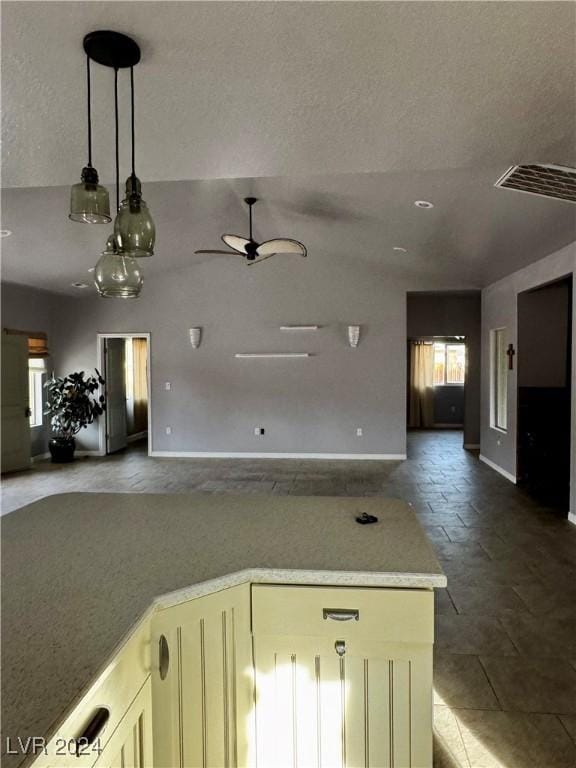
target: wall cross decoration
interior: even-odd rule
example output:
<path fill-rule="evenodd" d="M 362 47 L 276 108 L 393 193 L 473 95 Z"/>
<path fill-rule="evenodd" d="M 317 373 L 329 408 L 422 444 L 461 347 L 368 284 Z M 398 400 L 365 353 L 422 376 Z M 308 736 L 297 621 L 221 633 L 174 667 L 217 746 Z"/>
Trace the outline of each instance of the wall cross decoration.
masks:
<path fill-rule="evenodd" d="M 514 349 L 513 343 L 509 343 L 506 353 L 508 357 L 508 369 L 513 371 L 514 367 L 514 357 L 516 353 Z"/>

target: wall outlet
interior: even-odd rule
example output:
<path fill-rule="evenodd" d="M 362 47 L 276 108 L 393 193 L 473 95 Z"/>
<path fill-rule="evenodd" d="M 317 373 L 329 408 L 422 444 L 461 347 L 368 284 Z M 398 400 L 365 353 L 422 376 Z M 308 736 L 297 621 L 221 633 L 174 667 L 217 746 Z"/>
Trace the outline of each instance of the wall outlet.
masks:
<path fill-rule="evenodd" d="M 170 426 L 166 426 L 165 431 L 167 435 L 171 435 L 172 433 L 172 427 Z"/>
<path fill-rule="evenodd" d="M 265 429 L 262 427 L 255 427 L 254 430 L 254 434 L 258 436 L 261 436 L 265 434 Z"/>
<path fill-rule="evenodd" d="M 356 436 L 361 437 L 363 436 L 363 429 L 359 427 L 359 428 L 356 429 Z"/>
<path fill-rule="evenodd" d="M 171 389 L 171 382 L 165 382 L 165 389 L 166 391 L 170 391 Z"/>
<path fill-rule="evenodd" d="M 499 437 L 496 442 L 497 442 L 497 446 L 501 446 L 501 441 Z"/>

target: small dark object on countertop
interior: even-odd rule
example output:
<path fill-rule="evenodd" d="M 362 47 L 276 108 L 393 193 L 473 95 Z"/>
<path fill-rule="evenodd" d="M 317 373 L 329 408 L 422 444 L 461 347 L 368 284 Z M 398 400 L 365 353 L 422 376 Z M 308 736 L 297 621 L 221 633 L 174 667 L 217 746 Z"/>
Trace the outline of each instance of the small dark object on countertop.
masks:
<path fill-rule="evenodd" d="M 365 512 L 360 516 L 355 518 L 357 523 L 363 525 L 377 523 L 379 519 L 375 516 L 369 514 Z"/>

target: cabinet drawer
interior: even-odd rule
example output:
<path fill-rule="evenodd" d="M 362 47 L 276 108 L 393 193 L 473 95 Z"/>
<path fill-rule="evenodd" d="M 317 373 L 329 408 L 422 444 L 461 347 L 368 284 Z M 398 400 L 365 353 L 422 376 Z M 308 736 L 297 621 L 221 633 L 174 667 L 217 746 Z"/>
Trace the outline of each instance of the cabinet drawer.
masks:
<path fill-rule="evenodd" d="M 434 600 L 432 590 L 329 587 L 254 585 L 252 589 L 252 625 L 254 635 L 303 635 L 319 637 L 349 639 L 370 637 L 379 642 L 402 643 L 433 643 L 433 611 Z"/>
<path fill-rule="evenodd" d="M 46 754 L 41 755 L 34 761 L 34 768 L 68 768 L 72 765 L 76 768 L 87 768 L 95 763 L 99 753 L 105 746 L 129 708 L 150 673 L 150 649 L 149 640 L 150 626 L 147 620 L 130 638 L 87 692 L 80 702 L 62 722 L 47 746 Z M 82 735 L 101 707 L 108 710 L 107 720 L 99 731 L 93 747 L 87 747 L 80 756 L 75 756 L 75 740 Z"/>

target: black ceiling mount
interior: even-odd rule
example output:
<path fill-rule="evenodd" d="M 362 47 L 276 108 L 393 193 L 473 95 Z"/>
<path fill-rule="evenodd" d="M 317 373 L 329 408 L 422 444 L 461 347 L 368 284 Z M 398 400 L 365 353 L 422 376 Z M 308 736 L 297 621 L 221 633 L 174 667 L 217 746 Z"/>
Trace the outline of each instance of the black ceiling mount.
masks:
<path fill-rule="evenodd" d="M 116 69 L 128 68 L 136 65 L 140 60 L 141 53 L 138 45 L 132 38 L 117 32 L 106 30 L 100 30 L 89 33 L 84 37 L 83 46 L 86 53 L 90 59 L 102 65 Z"/>

